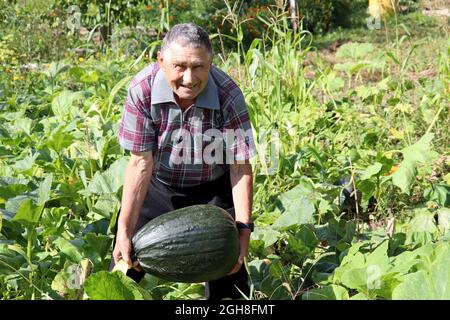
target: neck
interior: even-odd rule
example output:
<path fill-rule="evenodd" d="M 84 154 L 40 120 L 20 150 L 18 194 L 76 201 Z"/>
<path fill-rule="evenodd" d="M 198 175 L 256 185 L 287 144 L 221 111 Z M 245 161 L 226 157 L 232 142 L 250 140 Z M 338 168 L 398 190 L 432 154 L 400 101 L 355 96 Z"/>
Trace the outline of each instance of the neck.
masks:
<path fill-rule="evenodd" d="M 195 100 L 196 99 L 189 99 L 191 100 L 183 99 L 182 100 L 177 97 L 175 97 L 175 99 L 177 103 L 183 111 L 190 107 L 190 106 L 194 104 Z"/>

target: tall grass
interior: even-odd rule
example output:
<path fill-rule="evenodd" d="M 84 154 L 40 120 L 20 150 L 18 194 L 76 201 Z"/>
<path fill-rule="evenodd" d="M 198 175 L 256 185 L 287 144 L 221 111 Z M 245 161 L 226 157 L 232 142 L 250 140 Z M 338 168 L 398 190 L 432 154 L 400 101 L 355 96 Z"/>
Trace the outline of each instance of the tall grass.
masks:
<path fill-rule="evenodd" d="M 374 52 L 363 60 L 354 62 L 360 64 L 356 81 L 354 74 L 343 74 L 329 65 L 321 65 L 319 56 L 316 61 L 311 61 L 316 50 L 312 45 L 312 35 L 306 31 L 294 33 L 290 25 L 289 14 L 280 7 L 273 6 L 267 18 L 258 17 L 267 27 L 267 32 L 260 38 L 255 38 L 249 47 L 245 48 L 241 37 L 245 29 L 245 21 L 239 19 L 237 4 L 234 8 L 228 5 L 227 21 L 232 24 L 236 34 L 227 37 L 236 42 L 236 51 L 221 54 L 220 66 L 235 77 L 242 89 L 246 98 L 254 130 L 261 144 L 259 152 L 267 156 L 256 158 L 255 168 L 258 175 L 256 191 L 256 212 L 270 211 L 273 206 L 273 196 L 281 193 L 296 184 L 301 176 L 307 176 L 319 183 L 331 184 L 342 175 L 350 174 L 358 176 L 385 152 L 413 144 L 426 132 L 434 129 L 441 137 L 443 126 L 432 129 L 436 121 L 448 121 L 446 102 L 445 91 L 438 93 L 441 98 L 432 98 L 436 104 L 433 108 L 434 119 L 432 124 L 422 114 L 411 112 L 417 108 L 415 99 L 410 95 L 420 95 L 427 100 L 425 92 L 431 87 L 432 78 L 415 88 L 411 86 L 410 77 L 417 71 L 411 60 L 420 44 L 404 35 L 400 39 L 397 22 L 393 47 L 388 38 L 385 51 L 376 47 Z M 377 186 L 377 195 L 381 198 L 377 210 L 381 211 L 394 206 L 395 197 L 390 198 L 386 191 L 397 193 L 390 183 Z M 448 61 L 441 57 L 437 66 L 439 78 L 448 79 Z M 329 90 L 329 81 L 347 78 L 349 85 L 337 90 Z M 275 174 L 269 172 L 273 164 L 266 160 L 272 155 L 278 158 Z M 307 76 L 305 66 L 313 64 L 314 76 Z M 379 131 L 374 144 L 367 145 L 368 137 Z M 396 138 L 389 134 L 393 129 L 404 133 Z M 270 149 L 272 139 L 279 141 L 279 148 Z M 370 80 L 379 70 L 382 78 L 375 80 Z M 360 72 L 369 75 L 369 79 L 363 79 Z M 407 51 L 402 52 L 401 47 L 407 46 Z M 396 158 L 394 162 L 401 162 L 402 158 Z M 424 120 L 428 125 L 423 129 Z"/>

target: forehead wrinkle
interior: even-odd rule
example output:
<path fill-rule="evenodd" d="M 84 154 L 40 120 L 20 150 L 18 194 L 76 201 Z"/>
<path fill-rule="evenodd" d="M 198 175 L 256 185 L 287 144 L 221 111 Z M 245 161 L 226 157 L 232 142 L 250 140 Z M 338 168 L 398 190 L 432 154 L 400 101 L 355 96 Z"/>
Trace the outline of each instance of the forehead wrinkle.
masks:
<path fill-rule="evenodd" d="M 176 40 L 172 42 L 171 42 L 168 47 L 164 50 L 162 51 L 163 57 L 166 57 L 166 59 L 170 59 L 174 56 L 180 56 L 185 57 L 184 53 L 183 48 L 198 49 L 202 50 L 206 53 L 207 59 L 206 63 L 207 62 L 211 60 L 212 56 L 205 47 L 201 45 L 197 45 L 190 43 L 181 43 Z M 177 47 L 182 50 L 177 50 L 176 46 Z M 200 59 L 202 63 L 206 62 Z"/>
<path fill-rule="evenodd" d="M 166 56 L 165 57 L 166 60 L 172 64 L 186 65 L 193 66 L 203 66 L 208 64 L 210 60 L 207 53 L 206 54 L 206 59 L 203 59 L 195 54 L 186 54 L 186 53 L 182 51 L 169 49 Z"/>

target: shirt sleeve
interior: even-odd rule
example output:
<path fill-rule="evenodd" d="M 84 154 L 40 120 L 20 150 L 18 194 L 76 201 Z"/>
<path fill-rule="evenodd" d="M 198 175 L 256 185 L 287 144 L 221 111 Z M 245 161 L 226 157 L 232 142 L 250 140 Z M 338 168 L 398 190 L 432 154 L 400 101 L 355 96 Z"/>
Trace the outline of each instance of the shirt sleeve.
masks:
<path fill-rule="evenodd" d="M 227 157 L 227 162 L 229 162 L 231 155 L 233 160 L 234 161 L 240 161 L 252 159 L 257 154 L 249 115 L 243 94 L 239 89 L 239 92 L 231 102 L 227 104 L 223 111 L 225 135 L 225 150 Z"/>
<path fill-rule="evenodd" d="M 150 86 L 144 81 L 130 87 L 126 98 L 122 115 L 119 125 L 118 139 L 121 146 L 126 150 L 137 152 L 149 151 L 155 149 L 156 145 L 155 132 L 155 126 L 150 111 L 150 99 L 145 98 L 145 94 L 150 94 Z"/>

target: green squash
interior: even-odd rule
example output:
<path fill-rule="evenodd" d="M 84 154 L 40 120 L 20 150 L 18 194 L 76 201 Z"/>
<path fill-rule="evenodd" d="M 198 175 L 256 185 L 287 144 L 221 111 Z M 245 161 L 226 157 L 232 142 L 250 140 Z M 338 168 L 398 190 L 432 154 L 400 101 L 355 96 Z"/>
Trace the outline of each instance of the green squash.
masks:
<path fill-rule="evenodd" d="M 172 211 L 155 218 L 142 227 L 132 238 L 133 250 L 133 258 L 137 260 L 144 271 L 163 279 L 176 282 L 185 282 L 190 283 L 212 281 L 226 276 L 232 269 L 236 263 L 239 255 L 239 234 L 232 216 L 223 209 L 212 205 L 196 205 Z"/>

